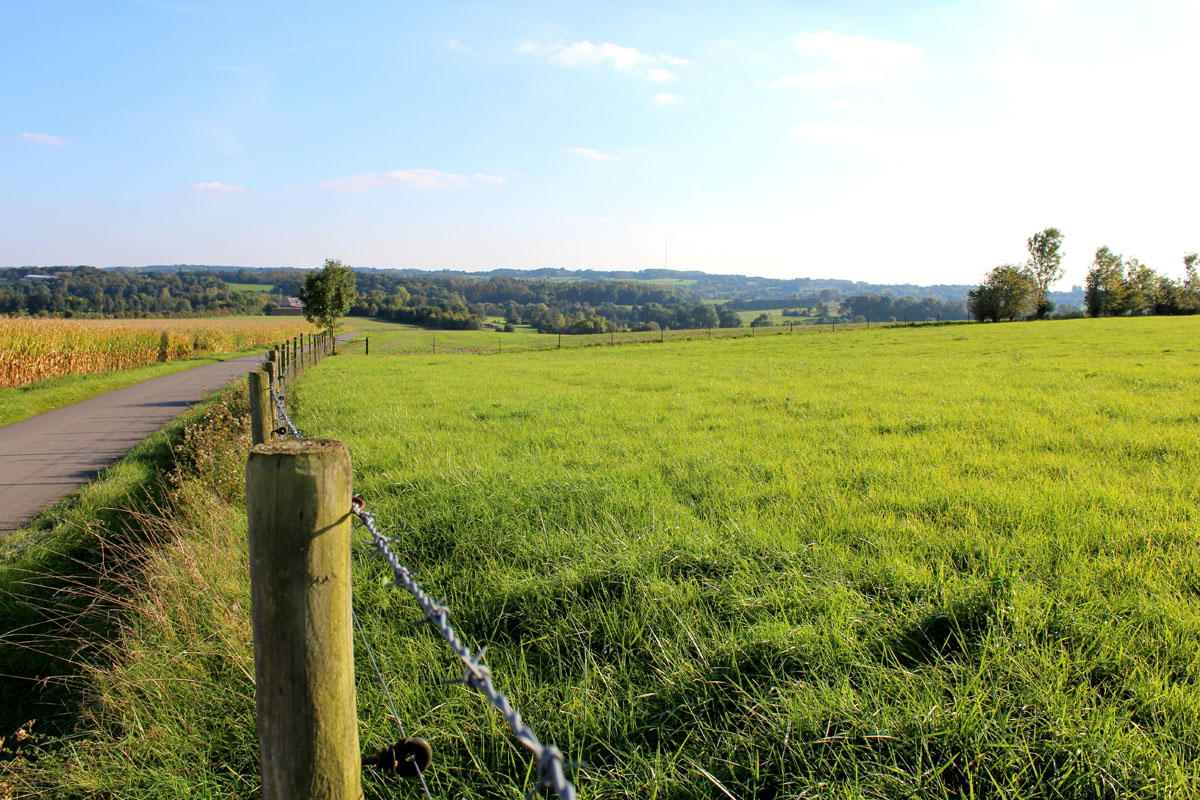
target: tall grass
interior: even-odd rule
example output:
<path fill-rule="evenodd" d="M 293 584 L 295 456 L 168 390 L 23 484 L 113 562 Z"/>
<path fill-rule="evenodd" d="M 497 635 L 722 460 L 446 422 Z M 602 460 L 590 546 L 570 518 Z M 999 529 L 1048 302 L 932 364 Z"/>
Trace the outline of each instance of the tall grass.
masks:
<path fill-rule="evenodd" d="M 1199 319 L 1140 319 L 908 329 L 664 343 L 491 356 L 338 356 L 309 371 L 293 392 L 297 422 L 309 435 L 342 438 L 353 453 L 356 489 L 374 505 L 394 548 L 434 596 L 445 595 L 455 624 L 471 646 L 485 646 L 497 681 L 543 739 L 592 764 L 575 778 L 585 797 L 1028 797 L 1194 797 L 1200 765 L 1200 490 Z M 236 496 L 243 450 L 222 457 L 216 434 L 198 436 L 188 475 L 173 521 L 127 591 L 112 656 L 90 673 L 91 694 L 74 739 L 41 745 L 39 763 L 17 770 L 18 787 L 51 787 L 65 797 L 252 796 L 256 785 L 246 621 L 244 519 Z M 478 696 L 444 679 L 458 677 L 450 657 L 363 546 L 355 553 L 355 601 L 408 731 L 433 744 L 432 788 L 438 797 L 520 797 L 529 782 L 529 758 Z M 365 657 L 359 654 L 359 712 L 365 751 L 397 737 Z M 367 797 L 418 797 L 415 786 L 367 775 Z"/>
<path fill-rule="evenodd" d="M 0 318 L 0 389 L 22 386 L 45 378 L 116 371 L 183 358 L 202 353 L 220 353 L 274 342 L 313 329 L 308 324 L 295 319 L 263 320 L 198 319 L 174 320 L 75 320 L 28 318 Z"/>

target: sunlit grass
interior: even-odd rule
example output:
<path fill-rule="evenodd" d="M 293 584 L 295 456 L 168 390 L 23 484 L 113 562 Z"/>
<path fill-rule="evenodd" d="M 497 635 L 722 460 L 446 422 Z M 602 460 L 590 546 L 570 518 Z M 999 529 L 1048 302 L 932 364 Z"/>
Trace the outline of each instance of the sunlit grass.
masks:
<path fill-rule="evenodd" d="M 351 447 L 357 489 L 375 508 L 398 553 L 433 596 L 446 596 L 454 624 L 472 646 L 490 645 L 486 662 L 538 735 L 592 766 L 574 776 L 583 797 L 1180 797 L 1194 795 L 1200 760 L 1200 554 L 1196 550 L 1200 453 L 1200 318 L 1176 318 L 860 330 L 490 354 L 389 355 L 346 348 L 307 373 L 292 393 L 296 420 L 309 435 L 339 438 Z M 244 525 L 226 455 L 205 470 L 215 489 L 188 492 L 171 545 L 147 561 L 144 598 L 133 592 L 119 663 L 97 676 L 82 740 L 40 763 L 79 795 L 228 797 L 253 795 L 255 754 L 245 643 Z M 433 744 L 435 797 L 517 797 L 529 786 L 529 758 L 478 695 L 444 681 L 462 674 L 386 572 L 358 545 L 355 598 L 407 729 Z M 364 751 L 397 738 L 365 656 L 358 653 L 359 710 Z M 366 797 L 419 797 L 418 787 L 367 775 Z"/>
<path fill-rule="evenodd" d="M 446 595 L 469 641 L 490 645 L 489 662 L 540 734 L 594 765 L 578 781 L 593 796 L 711 797 L 723 787 L 734 796 L 1157 796 L 1190 792 L 1200 756 L 1196 525 L 1200 419 L 1197 319 L 1148 319 L 847 332 L 834 337 L 780 336 L 484 356 L 328 359 L 301 384 L 296 399 L 305 430 L 349 443 L 359 483 L 432 593 Z M 411 606 L 385 586 L 378 564 L 363 561 L 359 587 L 372 629 L 407 720 L 440 754 L 434 783 L 444 794 L 516 793 L 527 761 L 476 697 L 438 682 L 452 671 L 436 639 L 395 620 Z M 364 684 L 364 714 L 372 744 L 390 736 L 374 690 Z"/>

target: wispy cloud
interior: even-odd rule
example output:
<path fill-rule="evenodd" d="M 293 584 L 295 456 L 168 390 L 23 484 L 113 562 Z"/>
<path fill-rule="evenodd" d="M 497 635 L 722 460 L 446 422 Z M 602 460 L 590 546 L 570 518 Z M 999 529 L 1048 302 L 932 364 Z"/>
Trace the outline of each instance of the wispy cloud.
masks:
<path fill-rule="evenodd" d="M 805 57 L 823 62 L 829 66 L 809 72 L 784 74 L 776 82 L 777 86 L 804 88 L 884 84 L 896 81 L 899 75 L 913 68 L 920 62 L 923 52 L 921 48 L 915 45 L 860 36 L 846 36 L 829 30 L 818 34 L 804 33 L 794 46 Z"/>
<path fill-rule="evenodd" d="M 380 173 L 364 174 L 321 182 L 318 186 L 335 191 L 352 192 L 381 188 L 432 189 L 462 187 L 482 182 L 489 183 L 505 183 L 505 177 L 478 173 L 469 176 L 444 172 L 434 169 L 413 168 Z"/>
<path fill-rule="evenodd" d="M 40 144 L 60 147 L 69 144 L 66 139 L 56 136 L 46 134 L 27 132 L 22 132 L 18 136 L 24 140 Z"/>
<path fill-rule="evenodd" d="M 584 147 L 573 147 L 564 149 L 565 153 L 576 155 L 598 162 L 609 162 L 619 160 L 619 156 L 607 153 L 590 148 Z"/>
<path fill-rule="evenodd" d="M 221 182 L 198 182 L 188 186 L 187 190 L 194 193 L 212 195 L 225 195 L 243 193 L 247 191 L 246 187 L 238 185 L 219 183 Z"/>
<path fill-rule="evenodd" d="M 525 41 L 516 50 L 526 54 L 546 56 L 550 63 L 571 68 L 594 67 L 605 67 L 652 82 L 664 82 L 674 80 L 679 76 L 660 65 L 665 63 L 676 66 L 688 66 L 692 61 L 661 53 L 653 55 L 639 51 L 635 48 L 607 42 L 598 45 L 586 40 L 566 45 L 544 46 Z"/>
<path fill-rule="evenodd" d="M 678 101 L 678 96 L 673 93 L 661 93 L 654 95 L 651 99 L 651 103 L 655 105 L 662 106 L 675 105 Z"/>

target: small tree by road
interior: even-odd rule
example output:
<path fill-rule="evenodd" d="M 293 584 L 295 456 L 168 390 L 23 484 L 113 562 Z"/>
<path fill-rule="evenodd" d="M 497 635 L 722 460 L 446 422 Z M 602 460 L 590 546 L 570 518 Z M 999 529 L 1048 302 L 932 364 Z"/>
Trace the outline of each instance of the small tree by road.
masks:
<path fill-rule="evenodd" d="M 342 265 L 340 260 L 326 259 L 323 268 L 308 273 L 298 293 L 299 299 L 303 303 L 305 317 L 311 323 L 328 332 L 336 353 L 335 333 L 340 319 L 349 311 L 356 297 L 354 269 Z"/>

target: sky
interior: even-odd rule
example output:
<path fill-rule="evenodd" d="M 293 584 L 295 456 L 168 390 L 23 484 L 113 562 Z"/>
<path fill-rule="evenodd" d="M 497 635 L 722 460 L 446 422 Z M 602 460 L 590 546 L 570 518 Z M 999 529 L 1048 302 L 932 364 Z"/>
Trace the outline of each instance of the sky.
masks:
<path fill-rule="evenodd" d="M 1064 289 L 1081 282 L 1098 245 L 1138 258 L 1164 274 L 1182 275 L 1182 254 L 1200 248 L 1200 72 L 1194 53 L 1200 5 L 1194 0 L 981 0 L 977 2 L 406 2 L 219 2 L 215 0 L 0 0 L 0 264 L 101 266 L 185 263 L 315 267 L 332 257 L 357 266 L 430 269 L 663 267 L 778 277 L 828 277 L 891 283 L 976 283 L 997 264 L 1024 261 L 1028 236 L 1051 225 L 1064 233 Z"/>

